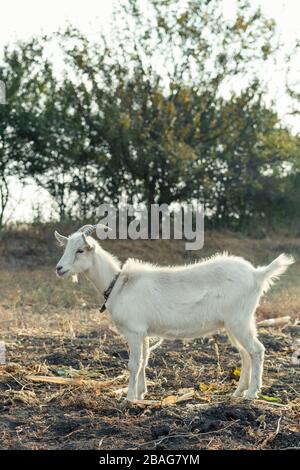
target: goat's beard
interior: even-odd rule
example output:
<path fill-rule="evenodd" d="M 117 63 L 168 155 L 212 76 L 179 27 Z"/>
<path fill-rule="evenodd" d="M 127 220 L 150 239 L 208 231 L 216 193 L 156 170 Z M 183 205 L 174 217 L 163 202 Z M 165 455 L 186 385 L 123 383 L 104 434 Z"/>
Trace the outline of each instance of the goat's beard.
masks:
<path fill-rule="evenodd" d="M 74 283 L 78 283 L 78 275 L 76 274 L 74 274 L 70 277 L 72 278 L 72 282 Z"/>

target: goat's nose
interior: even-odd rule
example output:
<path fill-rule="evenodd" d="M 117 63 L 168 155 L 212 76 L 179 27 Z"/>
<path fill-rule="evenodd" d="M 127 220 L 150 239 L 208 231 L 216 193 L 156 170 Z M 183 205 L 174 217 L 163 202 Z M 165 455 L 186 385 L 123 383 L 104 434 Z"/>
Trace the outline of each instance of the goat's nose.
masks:
<path fill-rule="evenodd" d="M 57 272 L 61 271 L 62 270 L 62 266 L 57 266 L 56 268 Z"/>

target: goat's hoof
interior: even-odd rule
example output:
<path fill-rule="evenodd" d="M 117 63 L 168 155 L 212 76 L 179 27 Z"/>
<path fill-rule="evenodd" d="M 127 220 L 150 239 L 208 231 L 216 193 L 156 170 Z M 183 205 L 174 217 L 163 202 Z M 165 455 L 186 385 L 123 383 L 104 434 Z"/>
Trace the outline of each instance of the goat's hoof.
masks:
<path fill-rule="evenodd" d="M 137 397 L 138 400 L 143 400 L 144 399 L 147 392 L 146 391 L 142 391 L 144 392 L 139 393 Z"/>
<path fill-rule="evenodd" d="M 237 390 L 239 389 L 235 390 L 235 391 L 232 396 L 235 397 L 244 397 L 246 391 L 244 390 Z"/>
<path fill-rule="evenodd" d="M 134 402 L 137 398 L 135 397 L 126 397 L 124 400 L 127 404 L 130 403 Z"/>
<path fill-rule="evenodd" d="M 133 398 L 129 398 L 127 397 L 123 399 L 120 404 L 120 409 L 124 409 L 129 408 L 133 405 L 135 400 L 137 399 Z"/>
<path fill-rule="evenodd" d="M 259 398 L 258 397 L 258 392 L 249 392 L 249 391 L 245 394 L 244 398 L 247 400 L 251 400 Z"/>

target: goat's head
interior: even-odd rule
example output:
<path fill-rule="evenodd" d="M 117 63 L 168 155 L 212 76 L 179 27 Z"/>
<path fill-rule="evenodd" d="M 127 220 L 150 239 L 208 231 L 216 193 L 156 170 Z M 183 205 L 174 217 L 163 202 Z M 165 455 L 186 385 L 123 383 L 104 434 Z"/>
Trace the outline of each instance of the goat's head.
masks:
<path fill-rule="evenodd" d="M 96 230 L 97 226 L 95 225 L 85 225 L 79 229 L 79 230 L 68 237 L 61 235 L 55 230 L 55 236 L 59 244 L 65 247 L 63 255 L 57 264 L 56 271 L 57 276 L 61 278 L 67 278 L 87 271 L 91 268 L 93 261 L 93 254 L 97 243 L 90 235 Z"/>

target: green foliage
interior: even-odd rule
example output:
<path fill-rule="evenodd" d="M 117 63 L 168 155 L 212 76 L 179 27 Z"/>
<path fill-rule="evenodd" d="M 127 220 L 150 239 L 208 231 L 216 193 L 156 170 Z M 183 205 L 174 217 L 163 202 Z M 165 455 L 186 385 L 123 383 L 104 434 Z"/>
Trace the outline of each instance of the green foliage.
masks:
<path fill-rule="evenodd" d="M 0 66 L 0 80 L 6 84 L 6 104 L 0 106 L 0 228 L 3 222 L 4 213 L 9 197 L 9 177 L 13 175 L 23 177 L 26 172 L 27 159 L 32 157 L 32 139 L 36 132 L 36 128 L 39 111 L 39 105 L 41 97 L 41 90 L 47 79 L 47 72 L 48 62 L 40 60 L 42 48 L 42 40 L 34 39 L 26 44 L 19 43 L 15 48 L 5 47 L 3 62 Z"/>
<path fill-rule="evenodd" d="M 197 199 L 204 202 L 210 224 L 242 228 L 254 222 L 276 223 L 288 216 L 299 217 L 299 140 L 280 124 L 275 111 L 264 103 L 264 90 L 257 77 L 260 66 L 274 53 L 273 24 L 245 0 L 238 3 L 234 17 L 228 19 L 224 14 L 224 4 L 218 0 L 200 1 L 149 0 L 145 2 L 132 0 L 118 2 L 115 10 L 114 37 L 109 41 L 103 36 L 96 45 L 72 27 L 49 38 L 38 38 L 6 50 L 0 76 L 8 87 L 8 105 L 0 107 L 0 215 L 4 211 L 8 176 L 14 174 L 21 178 L 31 177 L 54 197 L 60 219 L 72 217 L 90 218 L 99 204 L 105 201 L 116 202 L 124 193 L 132 201 L 167 203 Z M 63 74 L 57 74 L 45 51 L 52 40 L 64 60 L 65 66 Z M 242 89 L 236 85 L 244 82 Z"/>

